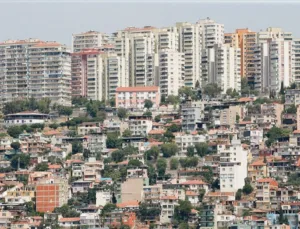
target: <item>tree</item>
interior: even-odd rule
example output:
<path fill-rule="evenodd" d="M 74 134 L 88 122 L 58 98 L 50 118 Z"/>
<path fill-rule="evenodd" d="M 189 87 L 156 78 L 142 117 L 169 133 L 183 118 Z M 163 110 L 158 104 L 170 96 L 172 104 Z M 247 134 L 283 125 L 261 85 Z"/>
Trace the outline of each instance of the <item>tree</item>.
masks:
<path fill-rule="evenodd" d="M 153 107 L 153 102 L 151 100 L 147 99 L 145 99 L 144 102 L 144 107 L 149 110 L 149 109 Z"/>
<path fill-rule="evenodd" d="M 195 91 L 191 90 L 193 89 L 189 87 L 184 87 L 180 88 L 178 92 L 179 96 L 180 97 L 185 99 L 186 100 L 190 98 L 194 100 L 196 97 Z"/>
<path fill-rule="evenodd" d="M 195 146 L 196 152 L 200 157 L 204 157 L 206 155 L 210 153 L 210 151 L 207 143 L 200 142 L 202 143 L 196 143 Z"/>
<path fill-rule="evenodd" d="M 75 141 L 73 142 L 72 143 L 72 154 L 83 153 L 83 147 L 81 142 L 79 141 Z"/>
<path fill-rule="evenodd" d="M 49 127 L 53 129 L 57 129 L 59 126 L 59 124 L 55 123 L 51 123 L 53 124 L 49 124 Z"/>
<path fill-rule="evenodd" d="M 133 159 L 129 161 L 128 166 L 129 167 L 140 167 L 142 164 L 142 162 L 137 159 Z"/>
<path fill-rule="evenodd" d="M 177 158 L 171 158 L 170 163 L 170 169 L 172 170 L 176 170 L 178 168 L 179 162 Z"/>
<path fill-rule="evenodd" d="M 189 229 L 189 227 L 188 223 L 184 222 L 181 222 L 178 227 L 178 229 Z"/>
<path fill-rule="evenodd" d="M 286 109 L 286 113 L 291 114 L 296 114 L 297 112 L 297 108 L 294 104 L 292 105 L 288 108 Z"/>
<path fill-rule="evenodd" d="M 174 212 L 174 219 L 178 220 L 180 222 L 187 222 L 192 209 L 192 205 L 189 201 L 185 200 L 179 200 L 179 205 L 175 207 Z"/>
<path fill-rule="evenodd" d="M 247 195 L 250 195 L 248 194 L 252 193 L 253 189 L 253 187 L 252 187 L 249 179 L 245 178 L 245 184 L 242 191 Z"/>
<path fill-rule="evenodd" d="M 91 154 L 91 151 L 87 149 L 84 149 L 83 152 L 83 157 L 86 161 L 88 159 Z"/>
<path fill-rule="evenodd" d="M 122 120 L 126 118 L 127 116 L 127 110 L 124 108 L 118 108 L 117 112 L 117 116 Z"/>
<path fill-rule="evenodd" d="M 10 136 L 14 138 L 18 138 L 20 134 L 22 134 L 23 131 L 20 126 L 10 126 L 7 130 L 7 132 Z"/>
<path fill-rule="evenodd" d="M 23 169 L 27 168 L 30 162 L 30 155 L 26 154 L 21 153 L 23 154 L 18 154 L 12 157 L 11 162 L 11 167 L 15 168 L 13 169 L 18 169 L 19 166 Z"/>
<path fill-rule="evenodd" d="M 74 110 L 70 107 L 63 106 L 59 106 L 58 109 L 58 111 L 59 115 L 63 115 L 68 116 L 72 115 L 73 111 Z"/>
<path fill-rule="evenodd" d="M 144 153 L 146 160 L 153 160 L 157 161 L 156 160 L 159 155 L 160 151 L 158 147 L 156 146 L 152 146 L 151 148 Z"/>
<path fill-rule="evenodd" d="M 185 168 L 192 167 L 196 167 L 198 164 L 198 158 L 196 157 L 189 157 L 185 158 L 182 158 L 179 160 L 181 167 Z"/>
<path fill-rule="evenodd" d="M 284 137 L 288 137 L 291 131 L 287 129 L 277 128 L 279 127 L 274 126 L 267 132 L 266 137 L 267 135 L 268 139 L 265 143 L 268 147 L 279 138 Z"/>
<path fill-rule="evenodd" d="M 239 190 L 237 191 L 235 196 L 235 200 L 241 200 L 242 196 L 242 190 L 241 189 L 237 189 Z"/>
<path fill-rule="evenodd" d="M 122 137 L 123 136 L 124 137 L 128 137 L 132 136 L 132 132 L 128 129 L 124 130 Z"/>
<path fill-rule="evenodd" d="M 73 217 L 79 217 L 80 213 L 75 210 L 71 208 L 66 204 L 62 205 L 61 207 L 57 207 L 54 209 L 54 213 L 58 213 L 62 215 L 62 216 L 66 218 Z"/>
<path fill-rule="evenodd" d="M 194 146 L 188 146 L 187 149 L 187 156 L 189 157 L 193 157 L 195 153 L 195 150 Z"/>
<path fill-rule="evenodd" d="M 283 81 L 281 81 L 281 85 L 279 93 L 280 95 L 284 95 L 285 94 L 284 85 Z"/>
<path fill-rule="evenodd" d="M 44 162 L 40 163 L 39 163 L 36 165 L 34 170 L 37 171 L 47 171 L 48 169 L 48 164 Z"/>
<path fill-rule="evenodd" d="M 120 162 L 124 161 L 125 157 L 125 155 L 123 151 L 121 150 L 117 150 L 113 152 L 112 152 L 111 156 L 113 161 L 117 163 Z"/>
<path fill-rule="evenodd" d="M 109 213 L 113 211 L 113 210 L 117 208 L 115 204 L 107 203 L 109 204 L 106 204 L 103 208 L 101 212 L 101 216 L 105 216 Z"/>
<path fill-rule="evenodd" d="M 157 117 L 156 115 L 154 119 L 155 121 L 156 122 L 160 122 L 161 120 L 161 115 L 157 115 Z"/>
<path fill-rule="evenodd" d="M 176 144 L 174 143 L 166 143 L 161 146 L 161 151 L 163 155 L 163 157 L 170 157 L 176 155 L 178 152 L 178 148 Z"/>
<path fill-rule="evenodd" d="M 180 103 L 180 100 L 178 96 L 173 95 L 169 95 L 166 100 L 167 103 L 172 105 L 176 105 Z"/>
<path fill-rule="evenodd" d="M 155 169 L 153 165 L 152 164 L 148 162 L 147 164 L 148 168 L 148 169 L 149 185 L 153 185 L 156 184 L 157 174 Z"/>
<path fill-rule="evenodd" d="M 87 198 L 88 204 L 96 204 L 96 189 L 94 188 L 90 188 L 88 189 Z"/>
<path fill-rule="evenodd" d="M 153 220 L 157 217 L 159 216 L 161 211 L 159 207 L 155 207 L 155 206 L 144 203 L 141 203 L 139 206 L 139 210 L 137 211 L 137 215 L 140 220 L 142 221 L 149 220 Z"/>
<path fill-rule="evenodd" d="M 51 100 L 48 98 L 42 98 L 42 99 L 38 101 L 38 108 L 39 112 L 47 114 L 50 112 L 50 108 Z"/>
<path fill-rule="evenodd" d="M 163 177 L 165 174 L 166 169 L 167 167 L 167 163 L 166 159 L 162 158 L 159 158 L 157 161 L 156 165 L 158 174 L 159 177 Z"/>
<path fill-rule="evenodd" d="M 10 148 L 13 148 L 15 152 L 19 150 L 20 148 L 20 143 L 18 142 L 12 142 L 10 146 L 12 147 Z"/>
<path fill-rule="evenodd" d="M 182 129 L 180 127 L 175 124 L 173 124 L 167 128 L 168 131 L 173 132 L 178 132 Z"/>
<path fill-rule="evenodd" d="M 122 144 L 122 140 L 120 139 L 119 138 L 117 133 L 109 133 L 107 134 L 107 138 L 106 142 L 107 148 L 120 148 Z"/>
<path fill-rule="evenodd" d="M 111 107 L 115 107 L 116 106 L 115 99 L 114 97 L 109 100 L 109 104 Z"/>
<path fill-rule="evenodd" d="M 148 110 L 142 114 L 144 115 L 142 116 L 151 117 L 152 117 L 152 112 Z"/>
<path fill-rule="evenodd" d="M 221 93 L 221 88 L 217 85 L 219 84 L 214 83 L 210 83 L 206 85 L 205 86 L 203 89 L 204 94 L 208 95 L 208 96 L 213 98 L 217 96 L 217 95 Z"/>

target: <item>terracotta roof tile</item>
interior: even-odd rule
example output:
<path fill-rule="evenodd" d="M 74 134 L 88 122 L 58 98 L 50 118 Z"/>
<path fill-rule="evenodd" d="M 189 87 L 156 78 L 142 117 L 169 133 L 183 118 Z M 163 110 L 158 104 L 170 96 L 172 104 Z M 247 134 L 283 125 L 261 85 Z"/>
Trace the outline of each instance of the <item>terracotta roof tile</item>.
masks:
<path fill-rule="evenodd" d="M 157 92 L 159 91 L 159 87 L 155 86 L 146 86 L 142 87 L 142 86 L 140 87 L 118 87 L 116 90 L 116 92 L 142 92 L 146 91 L 151 92 L 149 91 L 154 92 L 152 91 Z"/>

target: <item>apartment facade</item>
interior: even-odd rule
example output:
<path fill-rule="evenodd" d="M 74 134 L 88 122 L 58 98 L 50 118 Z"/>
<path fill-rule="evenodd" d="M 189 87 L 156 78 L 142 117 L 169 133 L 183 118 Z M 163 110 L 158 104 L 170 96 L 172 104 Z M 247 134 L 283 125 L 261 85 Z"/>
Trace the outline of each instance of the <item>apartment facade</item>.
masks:
<path fill-rule="evenodd" d="M 248 151 L 242 147 L 241 140 L 233 139 L 230 145 L 218 145 L 218 154 L 220 154 L 220 162 L 219 166 L 220 170 L 220 188 L 221 192 L 235 192 L 240 189 L 245 185 L 244 180 L 247 176 L 247 161 Z"/>
<path fill-rule="evenodd" d="M 221 87 L 222 92 L 224 95 L 229 88 L 233 90 L 240 91 L 241 87 L 241 63 L 240 58 L 241 54 L 239 48 L 230 47 L 229 45 L 224 45 L 214 44 L 211 48 L 207 49 L 203 49 L 201 62 L 202 68 L 202 85 L 209 83 L 214 83 Z"/>
<path fill-rule="evenodd" d="M 75 34 L 72 35 L 72 52 L 79 52 L 85 49 L 89 49 L 103 46 L 109 42 L 109 38 L 107 34 L 102 33 L 95 31 L 88 31 L 86 32 Z"/>
<path fill-rule="evenodd" d="M 85 49 L 85 50 L 72 54 L 72 96 L 81 96 L 86 97 L 93 100 L 101 100 L 113 98 L 115 96 L 116 88 L 120 86 L 127 86 L 128 84 L 125 77 L 125 72 L 123 68 L 125 63 L 123 58 L 119 57 L 115 54 L 111 52 L 104 52 L 97 49 Z"/>
<path fill-rule="evenodd" d="M 157 108 L 159 107 L 161 95 L 160 94 L 160 88 L 156 86 L 148 86 L 144 87 L 120 87 L 116 89 L 116 95 L 115 99 L 116 103 L 116 107 L 122 107 L 127 109 L 130 108 L 134 108 L 143 109 L 145 100 L 151 100 L 153 103 L 153 108 Z"/>
<path fill-rule="evenodd" d="M 32 97 L 37 99 L 48 98 L 54 103 L 67 106 L 71 105 L 71 76 L 70 53 L 66 46 L 55 42 L 46 42 L 36 39 L 29 39 L 25 40 L 9 40 L 1 43 L 0 46 L 0 97 L 0 105 L 19 99 L 31 98 Z"/>
<path fill-rule="evenodd" d="M 41 180 L 36 184 L 36 211 L 41 212 L 52 212 L 56 207 L 60 207 L 65 204 L 67 204 L 68 198 L 68 183 L 67 179 L 63 178 L 56 177 L 54 178 L 49 178 Z"/>

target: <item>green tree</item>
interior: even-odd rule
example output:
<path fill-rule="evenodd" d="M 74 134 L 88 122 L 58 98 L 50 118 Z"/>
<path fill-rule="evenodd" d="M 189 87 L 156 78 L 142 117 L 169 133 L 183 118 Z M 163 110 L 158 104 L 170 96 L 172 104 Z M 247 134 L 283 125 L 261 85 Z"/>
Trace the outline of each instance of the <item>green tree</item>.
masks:
<path fill-rule="evenodd" d="M 117 116 L 122 120 L 126 118 L 127 116 L 127 110 L 124 108 L 118 108 L 117 112 Z"/>
<path fill-rule="evenodd" d="M 182 98 L 183 97 L 186 101 L 188 98 L 195 99 L 196 95 L 194 91 L 189 87 L 184 87 L 180 88 L 178 92 L 179 96 L 180 97 Z"/>
<path fill-rule="evenodd" d="M 34 170 L 37 171 L 47 171 L 48 169 L 48 164 L 44 162 L 40 163 L 39 163 L 36 165 Z"/>
<path fill-rule="evenodd" d="M 75 217 L 79 217 L 80 215 L 80 213 L 75 210 L 71 208 L 66 204 L 59 207 L 58 207 L 54 209 L 54 213 L 58 213 L 62 215 L 64 217 L 68 218 Z"/>
<path fill-rule="evenodd" d="M 137 159 L 133 159 L 128 162 L 128 167 L 140 167 L 142 164 L 142 162 Z"/>
<path fill-rule="evenodd" d="M 148 174 L 149 180 L 149 184 L 152 185 L 156 184 L 157 176 L 157 174 L 155 169 L 153 165 L 152 164 L 148 162 L 147 164 L 148 168 Z"/>
<path fill-rule="evenodd" d="M 204 94 L 208 95 L 208 96 L 213 98 L 220 94 L 221 92 L 221 88 L 217 85 L 219 84 L 214 83 L 210 83 L 206 85 L 205 86 L 203 89 Z"/>
<path fill-rule="evenodd" d="M 188 146 L 187 149 L 187 156 L 189 157 L 193 157 L 195 153 L 195 147 L 193 146 Z"/>
<path fill-rule="evenodd" d="M 59 115 L 63 115 L 68 116 L 72 115 L 73 111 L 74 110 L 70 107 L 63 106 L 59 106 L 58 109 L 58 111 Z"/>
<path fill-rule="evenodd" d="M 189 229 L 189 227 L 188 223 L 184 222 L 181 222 L 178 227 L 178 229 Z"/>
<path fill-rule="evenodd" d="M 18 142 L 12 142 L 10 146 L 12 147 L 10 148 L 13 148 L 15 152 L 19 150 L 20 148 L 20 143 Z"/>
<path fill-rule="evenodd" d="M 117 133 L 108 133 L 107 136 L 107 138 L 106 142 L 107 148 L 120 148 L 122 145 L 122 139 L 119 138 Z"/>
<path fill-rule="evenodd" d="M 160 151 L 160 150 L 157 146 L 153 146 L 148 150 L 147 150 L 144 154 L 146 160 L 154 160 L 156 161 L 159 155 Z"/>
<path fill-rule="evenodd" d="M 237 200 L 241 200 L 242 196 L 242 190 L 240 189 L 238 189 L 237 193 L 236 191 L 235 199 Z"/>
<path fill-rule="evenodd" d="M 144 115 L 142 116 L 151 117 L 152 117 L 152 112 L 148 110 L 142 114 Z"/>
<path fill-rule="evenodd" d="M 113 161 L 117 163 L 120 162 L 124 161 L 125 157 L 125 155 L 123 151 L 121 150 L 117 150 L 115 151 L 111 154 L 111 156 Z"/>
<path fill-rule="evenodd" d="M 192 209 L 192 205 L 189 201 L 185 200 L 179 200 L 179 205 L 177 206 L 175 206 L 174 213 L 174 219 L 178 220 L 180 222 L 187 222 Z"/>
<path fill-rule="evenodd" d="M 297 112 L 297 108 L 294 104 L 292 105 L 288 108 L 287 108 L 285 112 L 289 114 L 296 114 Z"/>
<path fill-rule="evenodd" d="M 162 177 L 166 174 L 165 173 L 167 167 L 167 163 L 166 159 L 162 158 L 159 158 L 157 161 L 156 165 L 158 174 L 158 176 Z"/>
<path fill-rule="evenodd" d="M 180 127 L 175 124 L 172 124 L 171 126 L 167 128 L 168 131 L 173 132 L 178 132 L 182 129 Z"/>
<path fill-rule="evenodd" d="M 160 122 L 161 120 L 161 115 L 157 115 L 157 117 L 156 115 L 154 119 L 155 121 L 156 122 Z"/>
<path fill-rule="evenodd" d="M 161 146 L 161 151 L 163 155 L 163 157 L 167 157 L 165 158 L 173 156 L 177 154 L 179 149 L 178 148 L 176 144 L 174 143 L 166 143 Z"/>
<path fill-rule="evenodd" d="M 153 107 L 153 102 L 151 100 L 147 99 L 145 99 L 144 102 L 144 108 L 149 109 Z"/>
<path fill-rule="evenodd" d="M 181 167 L 185 168 L 192 167 L 196 167 L 198 164 L 198 158 L 196 157 L 189 157 L 185 158 L 182 158 L 179 160 Z"/>
<path fill-rule="evenodd" d="M 206 155 L 210 153 L 210 151 L 207 143 L 200 142 L 202 143 L 196 143 L 195 146 L 196 152 L 200 157 L 204 157 Z"/>
<path fill-rule="evenodd" d="M 83 153 L 83 147 L 81 142 L 79 141 L 75 141 L 73 142 L 72 143 L 72 154 Z"/>
<path fill-rule="evenodd" d="M 166 100 L 167 103 L 172 105 L 176 105 L 180 103 L 180 100 L 178 96 L 173 95 L 169 95 Z"/>
<path fill-rule="evenodd" d="M 170 163 L 170 169 L 173 170 L 177 170 L 178 168 L 179 162 L 177 158 L 171 158 Z"/>
<path fill-rule="evenodd" d="M 124 137 L 128 137 L 132 136 L 132 132 L 128 129 L 124 130 L 124 131 L 122 135 Z"/>
<path fill-rule="evenodd" d="M 109 100 L 109 104 L 111 107 L 115 107 L 116 106 L 115 99 L 114 97 Z"/>
<path fill-rule="evenodd" d="M 53 129 L 57 129 L 59 126 L 59 124 L 55 123 L 51 123 L 53 124 L 49 124 L 49 127 Z"/>
<path fill-rule="evenodd" d="M 89 188 L 88 191 L 87 195 L 88 203 L 89 204 L 96 204 L 96 189 L 94 188 Z"/>
<path fill-rule="evenodd" d="M 105 216 L 109 213 L 113 211 L 113 210 L 117 208 L 115 204 L 107 203 L 109 204 L 106 204 L 103 208 L 101 212 L 101 216 Z"/>
<path fill-rule="evenodd" d="M 288 137 L 291 131 L 287 129 L 282 129 L 275 126 L 274 126 L 267 132 L 266 137 L 267 135 L 268 139 L 265 143 L 268 147 L 272 145 L 272 143 L 273 143 L 279 138 L 284 137 Z"/>
<path fill-rule="evenodd" d="M 252 187 L 249 179 L 245 178 L 245 184 L 242 191 L 243 191 L 244 194 L 249 195 L 251 192 L 252 194 L 253 188 L 254 187 Z"/>
<path fill-rule="evenodd" d="M 139 206 L 139 210 L 137 211 L 137 215 L 140 220 L 143 221 L 149 220 L 153 220 L 158 217 L 159 217 L 161 211 L 159 207 L 156 207 L 152 205 L 144 203 L 141 203 Z"/>
<path fill-rule="evenodd" d="M 18 169 L 18 165 L 20 165 L 20 168 L 24 169 L 27 168 L 30 162 L 30 155 L 26 154 L 18 154 L 14 156 L 13 156 L 11 160 L 11 167 L 15 168 L 13 169 Z"/>
<path fill-rule="evenodd" d="M 18 138 L 19 136 L 19 135 L 23 133 L 23 131 L 20 126 L 18 126 L 14 125 L 16 126 L 11 126 L 7 129 L 7 133 L 12 137 L 14 138 Z"/>
<path fill-rule="evenodd" d="M 38 101 L 38 108 L 39 112 L 47 114 L 50 112 L 50 108 L 51 100 L 48 98 L 42 98 L 42 99 Z"/>

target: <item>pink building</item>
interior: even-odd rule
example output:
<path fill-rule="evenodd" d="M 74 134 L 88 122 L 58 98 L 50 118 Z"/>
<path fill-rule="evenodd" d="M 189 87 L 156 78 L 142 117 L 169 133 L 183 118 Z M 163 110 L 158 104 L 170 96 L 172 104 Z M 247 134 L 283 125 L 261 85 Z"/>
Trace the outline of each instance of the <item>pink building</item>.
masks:
<path fill-rule="evenodd" d="M 144 101 L 147 99 L 152 101 L 153 103 L 153 108 L 158 108 L 160 103 L 160 90 L 158 86 L 146 86 L 144 87 L 118 87 L 116 90 L 116 107 L 133 108 L 140 108 L 140 109 L 144 108 Z"/>

